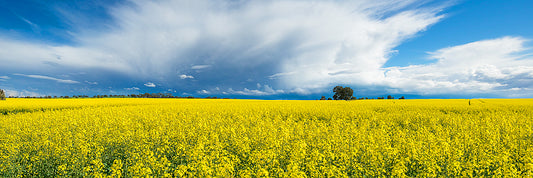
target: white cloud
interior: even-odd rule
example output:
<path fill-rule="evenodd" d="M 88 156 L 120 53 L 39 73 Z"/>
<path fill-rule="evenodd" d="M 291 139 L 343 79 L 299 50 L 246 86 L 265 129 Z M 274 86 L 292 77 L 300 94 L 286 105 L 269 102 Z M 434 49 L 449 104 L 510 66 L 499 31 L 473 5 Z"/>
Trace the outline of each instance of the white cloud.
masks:
<path fill-rule="evenodd" d="M 179 76 L 181 80 L 182 79 L 192 79 L 195 77 L 188 75 L 183 74 Z"/>
<path fill-rule="evenodd" d="M 60 79 L 52 77 L 40 75 L 34 75 L 18 74 L 12 74 L 14 75 L 27 77 L 32 78 L 38 79 L 51 80 L 61 83 L 71 84 L 75 84 L 80 83 L 80 82 L 72 80 Z"/>
<path fill-rule="evenodd" d="M 7 76 L 0 76 L 0 81 L 5 81 L 11 78 Z"/>
<path fill-rule="evenodd" d="M 92 47 L 82 45 L 75 47 L 63 45 L 59 46 L 53 46 L 43 43 L 14 40 L 12 39 L 6 38 L 0 35 L 0 62 L 11 70 L 22 71 L 40 72 L 44 73 L 49 72 L 63 71 L 68 68 L 84 68 L 89 69 L 94 68 L 99 69 L 103 69 L 125 73 L 132 70 L 130 65 L 124 65 L 125 60 L 118 60 L 123 58 Z"/>
<path fill-rule="evenodd" d="M 460 94 L 471 93 L 493 93 L 515 91 L 533 87 L 533 57 L 519 54 L 528 50 L 523 46 L 526 40 L 518 37 L 504 37 L 502 38 L 479 41 L 457 46 L 449 47 L 430 53 L 432 58 L 438 60 L 434 63 L 423 65 L 414 65 L 406 67 L 393 67 L 385 69 L 385 74 L 381 81 L 383 85 L 398 89 L 402 92 L 410 92 L 426 94 L 435 94 L 456 93 Z"/>
<path fill-rule="evenodd" d="M 195 65 L 190 68 L 192 69 L 198 70 L 201 69 L 205 69 L 210 67 L 210 65 Z"/>
<path fill-rule="evenodd" d="M 198 94 L 208 94 L 212 93 L 208 91 L 204 89 L 204 90 L 197 91 Z"/>
<path fill-rule="evenodd" d="M 6 89 L 5 88 L 6 96 L 20 97 L 24 97 L 28 96 L 32 97 L 41 96 L 45 96 L 43 95 L 35 92 L 24 90 L 19 90 L 21 91 L 16 90 L 12 90 Z"/>
<path fill-rule="evenodd" d="M 90 30 L 70 33 L 78 45 L 54 45 L 0 38 L 0 62 L 14 69 L 30 71 L 55 70 L 61 67 L 72 68 L 99 68 L 127 74 L 145 79 L 158 80 L 177 70 L 184 71 L 201 69 L 208 70 L 206 75 L 214 76 L 223 72 L 232 71 L 224 80 L 208 79 L 222 84 L 237 81 L 243 81 L 242 77 L 253 77 L 254 82 L 278 73 L 293 74 L 279 77 L 278 86 L 289 89 L 299 87 L 309 88 L 323 86 L 327 83 L 339 81 L 341 77 L 331 77 L 329 73 L 348 72 L 365 76 L 358 80 L 368 82 L 374 77 L 380 66 L 384 64 L 395 46 L 443 18 L 435 14 L 441 9 L 417 8 L 424 0 L 402 1 L 398 0 L 374 1 L 321 1 L 317 0 L 305 1 L 285 1 L 281 0 L 265 1 L 211 1 L 207 0 L 187 1 L 162 0 L 158 1 L 144 1 L 132 0 L 130 4 L 109 8 L 113 21 L 108 30 L 97 32 Z M 250 73 L 256 73 L 255 77 L 246 75 Z M 49 64 L 58 64 L 51 69 Z M 197 65 L 199 62 L 211 65 Z"/>
<path fill-rule="evenodd" d="M 223 92 L 223 94 L 230 94 L 245 95 L 261 96 L 272 95 L 283 94 L 287 93 L 283 90 L 275 90 L 271 87 L 268 85 L 266 85 L 262 86 L 258 84 L 258 89 L 251 89 L 245 88 L 241 91 L 237 91 L 232 89 L 233 88 L 229 88 L 227 92 Z"/>
<path fill-rule="evenodd" d="M 136 87 L 133 87 L 129 88 L 123 88 L 126 90 L 140 90 L 140 88 Z"/>
<path fill-rule="evenodd" d="M 411 37 L 421 31 L 423 31 L 430 25 L 437 22 L 441 17 L 431 13 L 412 11 L 406 11 L 381 20 L 372 18 L 364 15 L 356 17 L 345 15 L 334 18 L 346 22 L 342 24 L 335 24 L 327 23 L 323 26 L 339 26 L 339 29 L 334 29 L 330 32 L 331 36 L 325 37 L 321 39 L 331 45 L 320 44 L 319 50 L 313 50 L 318 47 L 314 45 L 306 45 L 299 49 L 303 52 L 289 60 L 283 61 L 282 66 L 283 70 L 279 73 L 270 76 L 271 79 L 279 79 L 286 85 L 303 92 L 322 88 L 331 84 L 337 84 L 341 83 L 361 85 L 372 85 L 376 84 L 376 79 L 382 78 L 383 74 L 381 68 L 387 61 L 392 53 L 394 53 L 393 49 L 404 40 Z M 342 20 L 345 18 L 354 18 L 359 20 Z M 345 31 L 341 29 L 350 29 L 350 31 Z"/>
<path fill-rule="evenodd" d="M 153 88 L 157 86 L 153 83 L 151 82 L 147 82 L 149 83 L 145 83 L 144 86 L 148 87 L 152 87 Z"/>
<path fill-rule="evenodd" d="M 84 82 L 91 85 L 98 85 L 98 82 L 94 82 L 86 81 Z"/>

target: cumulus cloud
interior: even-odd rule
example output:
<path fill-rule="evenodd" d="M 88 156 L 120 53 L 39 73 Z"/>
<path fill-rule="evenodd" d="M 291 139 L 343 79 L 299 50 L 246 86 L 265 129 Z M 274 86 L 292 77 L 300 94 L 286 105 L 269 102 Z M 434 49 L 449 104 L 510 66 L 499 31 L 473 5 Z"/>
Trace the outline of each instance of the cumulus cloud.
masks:
<path fill-rule="evenodd" d="M 157 86 L 153 83 L 151 82 L 147 82 L 149 83 L 145 83 L 144 86 L 153 88 Z"/>
<path fill-rule="evenodd" d="M 70 84 L 75 84 L 80 83 L 80 82 L 72 80 L 60 79 L 52 77 L 41 75 L 34 75 L 18 74 L 12 74 L 14 75 L 27 77 L 31 78 L 40 79 L 56 81 L 56 82 Z"/>
<path fill-rule="evenodd" d="M 180 79 L 192 79 L 195 77 L 188 75 L 182 74 L 181 76 L 180 74 Z"/>
<path fill-rule="evenodd" d="M 427 94 L 458 93 L 499 93 L 506 92 L 510 94 L 515 93 L 512 91 L 530 91 L 533 86 L 533 57 L 528 54 L 523 54 L 529 50 L 523 45 L 527 40 L 517 37 L 504 37 L 502 38 L 485 40 L 441 49 L 430 53 L 432 59 L 437 61 L 426 65 L 413 65 L 405 67 L 393 67 L 384 69 L 385 73 L 381 81 L 385 85 L 397 89 L 401 92 L 409 92 Z"/>
<path fill-rule="evenodd" d="M 212 93 L 208 91 L 204 89 L 204 90 L 197 91 L 198 94 L 208 94 Z"/>

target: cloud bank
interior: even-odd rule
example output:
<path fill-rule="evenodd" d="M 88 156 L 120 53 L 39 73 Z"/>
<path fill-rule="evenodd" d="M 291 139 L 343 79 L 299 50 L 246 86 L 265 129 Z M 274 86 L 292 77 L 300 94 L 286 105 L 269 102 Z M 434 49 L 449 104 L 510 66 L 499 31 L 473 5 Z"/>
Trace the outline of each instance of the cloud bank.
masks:
<path fill-rule="evenodd" d="M 512 97 L 523 97 L 530 96 L 533 89 L 533 58 L 529 50 L 524 45 L 527 40 L 517 37 L 504 37 L 502 38 L 479 41 L 457 46 L 445 48 L 430 53 L 431 58 L 437 61 L 427 65 L 413 65 L 406 67 L 393 67 L 385 69 L 385 74 L 382 79 L 383 85 L 397 89 L 401 92 L 428 94 L 436 94 L 459 93 L 463 94 L 474 93 L 493 93 L 508 94 Z"/>
<path fill-rule="evenodd" d="M 70 70 L 85 71 L 90 75 L 104 71 L 124 74 L 120 80 L 132 81 L 119 88 L 131 87 L 130 83 L 139 83 L 150 88 L 162 87 L 175 89 L 190 93 L 207 94 L 270 95 L 291 93 L 308 94 L 329 91 L 331 85 L 341 84 L 362 87 L 383 87 L 390 91 L 429 94 L 466 91 L 471 92 L 483 92 L 511 90 L 525 90 L 532 87 L 526 83 L 531 81 L 531 60 L 514 54 L 526 50 L 523 45 L 525 39 L 509 37 L 446 48 L 431 53 L 431 57 L 437 60 L 434 64 L 386 68 L 382 67 L 395 52 L 394 48 L 442 20 L 444 16 L 439 14 L 446 5 L 431 6 L 424 0 L 401 1 L 397 0 L 373 1 L 317 1 L 280 0 L 266 1 L 197 0 L 193 1 L 173 0 L 148 1 L 132 0 L 107 8 L 111 20 L 105 29 L 72 28 L 81 30 L 69 32 L 76 44 L 51 45 L 40 42 L 8 38 L 0 34 L 0 61 L 14 73 L 42 73 L 62 71 L 66 68 Z M 256 83 L 263 83 L 262 87 L 256 87 Z M 90 80 L 79 77 L 78 81 Z"/>

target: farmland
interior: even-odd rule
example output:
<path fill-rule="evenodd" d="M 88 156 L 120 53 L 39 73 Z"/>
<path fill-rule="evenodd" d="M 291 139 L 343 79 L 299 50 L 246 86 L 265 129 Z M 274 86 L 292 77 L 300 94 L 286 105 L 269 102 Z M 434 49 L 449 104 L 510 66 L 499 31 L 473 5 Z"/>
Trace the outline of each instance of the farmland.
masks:
<path fill-rule="evenodd" d="M 308 101 L 223 100 L 185 99 L 150 99 L 134 98 L 108 99 L 10 99 L 0 102 L 0 177 L 31 176 L 47 176 L 133 177 L 138 176 L 175 177 L 335 177 L 392 176 L 396 177 L 411 176 L 431 177 L 444 176 L 505 176 L 514 177 L 533 176 L 533 99 L 417 100 Z"/>

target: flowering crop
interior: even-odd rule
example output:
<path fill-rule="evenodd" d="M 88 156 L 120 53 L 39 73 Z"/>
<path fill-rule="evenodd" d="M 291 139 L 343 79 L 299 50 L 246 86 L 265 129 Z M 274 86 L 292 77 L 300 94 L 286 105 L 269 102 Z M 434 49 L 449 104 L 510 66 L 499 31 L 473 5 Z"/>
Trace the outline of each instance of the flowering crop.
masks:
<path fill-rule="evenodd" d="M 63 176 L 76 177 L 86 176 L 95 177 L 338 177 L 391 176 L 395 177 L 416 176 L 425 177 L 450 176 L 470 177 L 491 176 L 525 177 L 533 175 L 533 99 L 485 100 L 434 100 L 373 100 L 351 101 L 283 101 L 237 100 L 169 99 L 138 99 L 10 99 L 0 102 L 0 177 L 30 176 L 51 177 Z"/>

